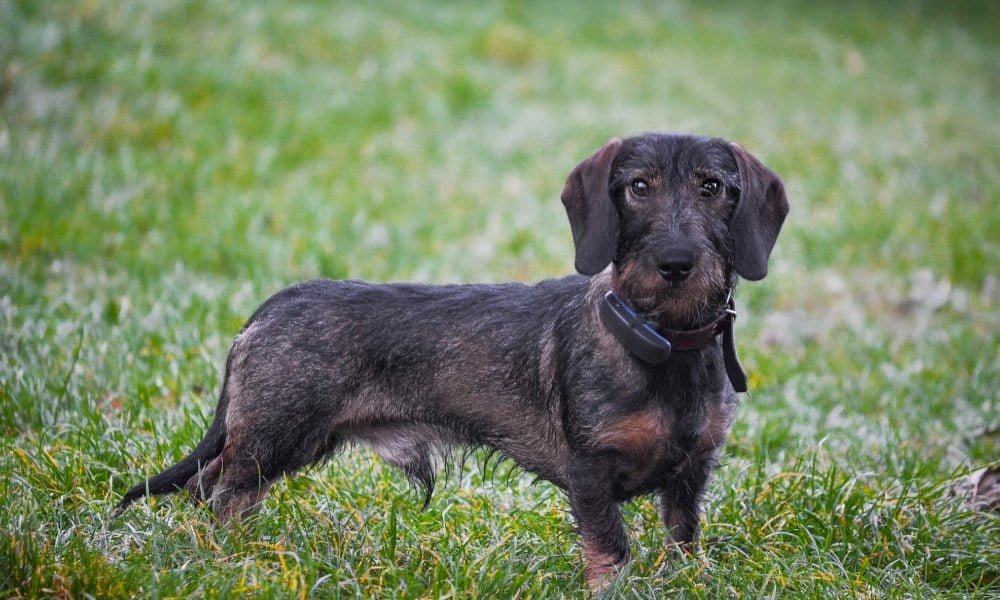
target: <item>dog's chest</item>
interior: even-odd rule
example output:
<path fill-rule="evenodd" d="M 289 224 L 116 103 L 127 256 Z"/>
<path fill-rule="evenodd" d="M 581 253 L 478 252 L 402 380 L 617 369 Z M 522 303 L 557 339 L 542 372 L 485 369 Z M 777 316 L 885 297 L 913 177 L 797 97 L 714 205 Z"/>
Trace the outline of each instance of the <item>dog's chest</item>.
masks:
<path fill-rule="evenodd" d="M 688 469 L 711 456 L 724 443 L 732 422 L 732 407 L 720 402 L 701 406 L 691 410 L 681 411 L 659 406 L 652 406 L 624 414 L 602 429 L 596 440 L 605 449 L 612 450 L 610 470 L 614 481 L 615 495 L 622 500 L 669 486 L 675 481 L 683 478 Z"/>

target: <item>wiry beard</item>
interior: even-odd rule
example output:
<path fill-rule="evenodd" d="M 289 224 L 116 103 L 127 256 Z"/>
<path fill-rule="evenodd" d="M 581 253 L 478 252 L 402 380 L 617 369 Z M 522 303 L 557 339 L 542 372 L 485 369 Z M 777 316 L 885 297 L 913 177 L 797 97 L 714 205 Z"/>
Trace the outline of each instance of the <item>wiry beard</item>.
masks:
<path fill-rule="evenodd" d="M 658 272 L 652 259 L 639 257 L 622 263 L 618 268 L 618 273 L 621 295 L 638 310 L 659 322 L 662 327 L 677 329 L 696 328 L 715 317 L 724 301 L 728 287 L 726 274 L 721 257 L 714 252 L 708 251 L 701 254 L 691 275 L 685 280 L 678 282 L 667 281 Z"/>

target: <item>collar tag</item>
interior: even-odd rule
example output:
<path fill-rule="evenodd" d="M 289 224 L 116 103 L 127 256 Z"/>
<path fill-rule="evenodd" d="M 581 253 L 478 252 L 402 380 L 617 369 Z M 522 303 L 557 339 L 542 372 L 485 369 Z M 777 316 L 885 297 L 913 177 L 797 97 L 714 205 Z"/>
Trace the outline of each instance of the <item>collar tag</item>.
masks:
<path fill-rule="evenodd" d="M 671 343 L 643 320 L 620 298 L 612 291 L 608 291 L 599 307 L 600 318 L 605 327 L 631 352 L 647 363 L 653 365 L 663 364 L 669 358 L 671 351 Z"/>

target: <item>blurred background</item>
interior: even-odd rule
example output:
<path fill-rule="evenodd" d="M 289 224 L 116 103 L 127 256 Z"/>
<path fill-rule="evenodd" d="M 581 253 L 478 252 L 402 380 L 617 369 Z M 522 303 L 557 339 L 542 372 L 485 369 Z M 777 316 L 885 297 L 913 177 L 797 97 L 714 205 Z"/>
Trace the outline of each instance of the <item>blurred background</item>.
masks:
<path fill-rule="evenodd" d="M 887 490 L 919 490 L 914 508 L 941 494 L 941 483 L 997 460 L 1000 376 L 1000 4 L 993 2 L 723 2 L 710 7 L 694 2 L 248 2 L 205 0 L 40 2 L 0 0 L 0 432 L 7 451 L 0 464 L 26 493 L 11 500 L 12 482 L 0 483 L 9 574 L 57 562 L 80 567 L 54 542 L 70 521 L 82 548 L 93 549 L 95 520 L 135 474 L 156 470 L 196 442 L 213 411 L 220 369 L 230 340 L 259 302 L 285 285 L 315 277 L 438 282 L 533 281 L 572 272 L 572 240 L 558 196 L 568 170 L 611 137 L 653 130 L 689 132 L 737 140 L 785 179 L 792 207 L 765 281 L 741 287 L 738 338 L 754 391 L 738 420 L 709 521 L 742 525 L 752 489 L 808 454 L 832 481 L 865 479 L 866 498 L 888 511 Z M 969 582 L 995 581 L 998 573 L 973 556 L 928 568 L 916 547 L 886 542 L 884 562 L 854 567 L 877 590 L 900 557 L 903 569 L 924 569 L 912 592 L 967 576 Z M 387 486 L 406 494 L 403 480 L 376 465 L 367 485 L 341 465 L 298 492 L 339 505 L 332 487 Z M 785 507 L 761 510 L 759 538 L 746 538 L 747 552 L 767 552 L 765 524 Z M 123 557 L 138 541 L 112 537 L 94 555 Z M 492 494 L 515 508 L 524 496 L 500 485 Z M 971 535 L 996 549 L 996 525 Z M 369 497 L 361 511 L 387 515 L 389 506 Z M 74 511 L 50 505 L 53 493 L 74 499 Z M 655 519 L 654 507 L 636 507 L 635 520 Z M 655 553 L 638 562 L 664 573 Z M 197 589 L 199 570 L 177 581 Z M 31 591 L 12 574 L 6 589 Z M 16 548 L 40 547 L 33 560 Z M 575 552 L 567 541 L 551 554 Z"/>

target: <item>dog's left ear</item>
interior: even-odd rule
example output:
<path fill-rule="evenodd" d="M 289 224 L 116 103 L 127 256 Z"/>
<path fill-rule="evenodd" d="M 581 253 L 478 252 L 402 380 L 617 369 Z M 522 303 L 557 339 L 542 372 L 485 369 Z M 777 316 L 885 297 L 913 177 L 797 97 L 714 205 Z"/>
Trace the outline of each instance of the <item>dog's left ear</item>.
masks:
<path fill-rule="evenodd" d="M 731 149 L 737 162 L 740 176 L 740 197 L 730 224 L 734 252 L 733 265 L 737 273 L 746 279 L 755 281 L 764 278 L 767 273 L 768 259 L 782 225 L 789 210 L 789 206 L 782 181 L 777 175 L 739 145 L 732 143 Z"/>
<path fill-rule="evenodd" d="M 619 219 L 610 197 L 608 187 L 611 165 L 622 144 L 622 139 L 614 138 L 592 155 L 577 165 L 568 176 L 561 195 L 570 223 L 575 246 L 575 266 L 578 272 L 587 275 L 593 275 L 603 270 L 612 260 L 619 228 Z"/>

